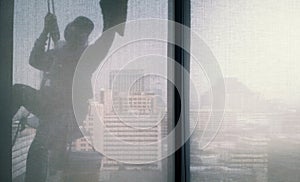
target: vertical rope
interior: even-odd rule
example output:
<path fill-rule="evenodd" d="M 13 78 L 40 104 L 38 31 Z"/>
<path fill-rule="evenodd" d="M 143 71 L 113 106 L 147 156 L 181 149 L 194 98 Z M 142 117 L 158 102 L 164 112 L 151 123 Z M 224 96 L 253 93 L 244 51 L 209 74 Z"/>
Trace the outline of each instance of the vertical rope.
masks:
<path fill-rule="evenodd" d="M 50 5 L 50 0 L 47 0 L 47 5 L 48 13 L 51 13 L 51 8 L 50 8 L 52 5 L 52 12 L 55 16 L 55 11 L 54 0 L 51 0 L 51 4 Z M 51 50 L 50 49 L 51 43 L 51 33 L 49 33 L 48 36 L 49 36 L 48 39 L 47 51 Z"/>
<path fill-rule="evenodd" d="M 52 6 L 52 11 L 54 15 L 55 13 L 55 11 L 54 0 L 51 0 Z"/>
<path fill-rule="evenodd" d="M 51 50 L 50 49 L 51 41 L 51 36 L 49 32 L 48 36 L 48 40 L 47 51 Z M 47 3 L 48 13 L 51 13 L 50 8 L 50 0 L 47 0 Z"/>

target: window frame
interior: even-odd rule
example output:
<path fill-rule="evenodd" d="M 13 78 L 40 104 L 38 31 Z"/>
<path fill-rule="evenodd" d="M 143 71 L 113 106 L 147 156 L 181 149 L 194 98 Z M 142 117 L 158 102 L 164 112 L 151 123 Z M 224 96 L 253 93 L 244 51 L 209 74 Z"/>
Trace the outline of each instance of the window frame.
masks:
<path fill-rule="evenodd" d="M 1 56 L 0 67 L 0 79 L 1 91 L 0 95 L 1 109 L 1 119 L 2 121 L 0 135 L 1 151 L 0 156 L 2 168 L 1 169 L 0 181 L 11 181 L 12 179 L 11 168 L 12 164 L 11 157 L 12 159 L 11 138 L 12 138 L 11 133 L 12 129 L 10 107 L 11 109 L 12 83 L 13 47 L 13 28 L 14 6 L 14 0 L 2 0 L 0 3 L 0 32 L 2 36 L 0 36 L 0 52 Z"/>
<path fill-rule="evenodd" d="M 190 80 L 189 76 L 190 66 L 190 56 L 187 52 L 190 46 L 190 31 L 187 31 L 181 28 L 176 27 L 176 30 L 173 34 L 176 37 L 168 37 L 175 40 L 175 42 L 179 42 L 185 46 L 185 50 L 181 47 L 171 44 L 168 45 L 168 57 L 174 60 L 181 68 L 175 70 L 175 65 L 173 64 L 168 65 L 168 77 L 173 77 L 174 83 L 177 88 L 177 92 L 173 84 L 168 81 L 168 109 L 169 131 L 175 127 L 178 123 L 182 125 L 177 127 L 180 129 L 175 131 L 175 143 L 179 144 L 184 143 L 182 147 L 176 150 L 174 154 L 168 162 L 175 167 L 167 173 L 172 175 L 172 176 L 170 181 L 181 182 L 190 182 L 190 140 L 184 141 L 189 135 L 189 130 L 190 126 L 189 119 L 189 108 Z M 168 7 L 169 5 L 169 14 L 168 18 L 171 20 L 190 28 L 191 26 L 191 0 L 169 0 Z M 171 28 L 168 32 L 173 31 L 175 27 L 168 27 Z M 182 122 L 179 122 L 180 112 L 181 116 Z"/>

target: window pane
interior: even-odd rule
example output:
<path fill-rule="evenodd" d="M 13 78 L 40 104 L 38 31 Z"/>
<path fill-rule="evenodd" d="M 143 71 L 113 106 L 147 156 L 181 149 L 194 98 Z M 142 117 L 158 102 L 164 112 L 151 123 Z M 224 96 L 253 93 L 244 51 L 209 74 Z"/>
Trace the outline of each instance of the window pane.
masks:
<path fill-rule="evenodd" d="M 222 94 L 213 97 L 213 90 L 218 90 L 223 81 L 219 82 L 208 77 L 203 73 L 211 70 L 202 70 L 197 61 L 191 60 L 191 79 L 199 96 L 200 110 L 193 110 L 192 106 L 198 104 L 195 100 L 191 100 L 191 122 L 199 122 L 191 138 L 191 181 L 299 181 L 299 175 L 297 171 L 300 165 L 300 157 L 296 154 L 300 152 L 299 119 L 299 91 L 300 87 L 298 79 L 299 55 L 297 48 L 299 44 L 299 3 L 293 0 L 265 1 L 254 0 L 238 1 L 231 0 L 227 1 L 192 0 L 192 29 L 198 34 L 213 53 L 222 71 L 225 84 L 225 105 L 223 121 L 219 129 L 219 121 L 210 120 L 213 111 L 211 107 L 214 99 L 221 99 Z M 195 95 L 191 90 L 191 99 Z"/>
<path fill-rule="evenodd" d="M 93 83 L 93 97 L 88 98 L 88 114 L 84 121 L 78 124 L 85 137 L 76 138 L 70 145 L 73 152 L 71 162 L 69 174 L 76 176 L 78 181 L 88 181 L 95 177 L 104 182 L 131 181 L 165 181 L 165 165 L 162 159 L 163 153 L 166 148 L 159 141 L 166 136 L 167 124 L 166 110 L 167 92 L 167 64 L 164 60 L 167 56 L 167 42 L 152 40 L 144 40 L 131 43 L 120 47 L 96 68 L 94 73 L 87 82 Z M 53 104 L 58 108 L 66 103 L 62 101 L 67 97 L 72 97 L 72 92 L 63 97 L 62 88 L 71 89 L 65 85 L 54 88 L 53 93 L 48 93 L 55 78 L 57 84 L 67 82 L 68 66 L 65 62 L 70 61 L 68 56 L 74 56 L 78 60 L 81 54 L 76 51 L 67 52 L 64 47 L 69 43 L 64 41 L 66 36 L 65 27 L 78 16 L 85 16 L 93 22 L 94 28 L 89 37 L 89 46 L 101 35 L 103 27 L 103 13 L 100 9 L 98 1 L 69 0 L 65 1 L 55 1 L 55 11 L 60 32 L 60 41 L 56 44 L 50 43 L 50 50 L 55 47 L 54 54 L 58 54 L 58 58 L 54 57 L 54 63 L 45 67 L 33 66 L 29 64 L 31 52 L 44 27 L 44 18 L 47 12 L 47 1 L 31 0 L 25 2 L 16 0 L 15 4 L 14 27 L 14 64 L 13 83 L 21 87 L 17 97 L 24 107 L 20 109 L 14 119 L 13 135 L 17 132 L 19 120 L 26 120 L 29 125 L 17 136 L 12 155 L 13 168 L 12 173 L 14 181 L 23 181 L 26 170 L 26 160 L 29 148 L 35 135 L 39 136 L 43 120 L 50 122 L 64 122 L 63 117 L 68 118 L 66 111 L 57 109 L 57 113 L 50 110 L 43 109 L 42 104 L 48 105 Z M 168 5 L 167 0 L 128 0 L 127 21 L 139 20 L 150 18 L 168 19 Z M 49 153 L 49 163 L 43 162 L 49 166 L 56 165 L 67 158 L 62 155 L 58 157 L 61 161 L 56 161 L 50 158 L 56 155 L 57 150 L 52 148 L 45 153 Z M 57 137 L 59 141 L 64 140 L 55 135 L 60 132 L 64 132 L 63 128 L 59 127 L 55 129 L 51 128 L 47 132 L 51 130 L 50 140 Z M 98 165 L 100 161 L 95 155 L 94 150 L 102 153 L 100 169 L 92 165 Z M 43 136 L 38 145 L 55 146 L 58 142 L 49 145 Z M 58 173 L 54 174 L 48 171 L 48 181 L 60 175 Z M 154 32 L 159 29 L 167 30 L 167 27 L 150 27 Z M 42 114 L 29 113 L 37 108 Z M 122 36 L 118 34 L 113 41 L 121 40 Z M 44 61 L 44 57 L 38 55 L 38 61 Z M 35 156 L 39 161 L 43 160 L 39 156 Z M 52 115 L 46 117 L 46 111 Z M 84 171 L 91 174 L 84 176 Z M 50 9 L 52 12 L 52 5 L 50 0 Z M 89 25 L 79 27 L 85 29 Z M 85 161 L 79 164 L 77 160 Z M 66 54 L 65 58 L 59 57 Z M 47 89 L 41 90 L 46 85 Z M 42 94 L 41 98 L 36 94 Z M 86 155 L 89 151 L 92 155 Z M 47 50 L 47 43 L 44 48 Z M 37 165 L 37 161 L 32 164 Z M 94 170 L 97 169 L 96 176 Z"/>

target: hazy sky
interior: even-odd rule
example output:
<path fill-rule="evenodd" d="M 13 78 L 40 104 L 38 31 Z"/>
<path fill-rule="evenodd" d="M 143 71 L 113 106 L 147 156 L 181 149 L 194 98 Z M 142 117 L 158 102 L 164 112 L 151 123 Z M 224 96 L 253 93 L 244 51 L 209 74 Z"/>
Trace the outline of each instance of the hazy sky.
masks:
<path fill-rule="evenodd" d="M 266 98 L 276 99 L 294 102 L 299 102 L 300 94 L 300 70 L 300 32 L 300 0 L 200 0 L 192 0 L 192 24 L 195 31 L 199 34 L 212 50 L 219 62 L 225 76 L 237 77 L 244 83 L 253 90 L 262 93 Z"/>

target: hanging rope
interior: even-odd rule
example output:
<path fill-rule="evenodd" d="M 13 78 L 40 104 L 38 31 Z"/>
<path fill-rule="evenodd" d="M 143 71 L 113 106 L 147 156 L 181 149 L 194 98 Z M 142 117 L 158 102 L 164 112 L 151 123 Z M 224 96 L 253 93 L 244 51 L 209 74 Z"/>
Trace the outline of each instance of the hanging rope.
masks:
<path fill-rule="evenodd" d="M 52 13 L 55 14 L 54 0 L 51 0 L 52 9 Z M 50 9 L 50 0 L 47 0 L 48 8 L 48 12 L 50 13 L 51 12 Z"/>
<path fill-rule="evenodd" d="M 49 33 L 48 36 L 48 43 L 47 50 L 50 50 L 51 42 L 51 38 L 56 40 L 53 41 L 55 42 L 54 43 L 55 46 L 59 38 L 59 35 L 53 35 L 58 32 L 53 32 L 55 33 Z M 51 6 L 52 8 L 52 14 L 56 15 L 55 14 L 55 10 L 54 1 L 55 0 L 47 0 L 47 3 L 48 13 L 51 13 Z M 58 36 L 56 37 L 54 39 L 54 36 Z M 51 1 L 51 3 L 49 2 Z"/>

